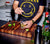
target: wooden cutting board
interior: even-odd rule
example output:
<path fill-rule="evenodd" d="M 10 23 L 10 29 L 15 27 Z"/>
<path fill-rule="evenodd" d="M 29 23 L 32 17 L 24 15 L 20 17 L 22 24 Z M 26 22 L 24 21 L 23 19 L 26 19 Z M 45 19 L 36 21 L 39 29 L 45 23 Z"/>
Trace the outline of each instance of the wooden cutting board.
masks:
<path fill-rule="evenodd" d="M 0 27 L 0 32 L 8 33 L 9 34 L 13 34 L 19 36 L 31 38 L 35 37 L 35 31 L 37 24 L 33 24 L 29 29 L 29 31 L 25 31 L 28 29 L 22 29 L 20 23 L 21 22 L 14 21 L 10 21 L 12 22 L 7 22 L 7 23 Z M 13 23 L 15 23 L 15 26 L 13 26 Z M 11 26 L 9 26 L 7 25 L 11 24 Z"/>

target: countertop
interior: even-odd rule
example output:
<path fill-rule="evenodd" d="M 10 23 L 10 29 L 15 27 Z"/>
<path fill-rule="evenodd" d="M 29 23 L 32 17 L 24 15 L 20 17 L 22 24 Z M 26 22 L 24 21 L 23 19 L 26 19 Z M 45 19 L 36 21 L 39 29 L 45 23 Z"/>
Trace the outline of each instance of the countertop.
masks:
<path fill-rule="evenodd" d="M 31 39 L 27 38 L 21 37 L 14 35 L 3 33 L 0 32 L 0 44 L 4 44 L 2 43 L 7 44 L 35 44 L 31 42 Z M 6 24 L 8 22 L 0 20 L 0 27 L 4 24 Z"/>

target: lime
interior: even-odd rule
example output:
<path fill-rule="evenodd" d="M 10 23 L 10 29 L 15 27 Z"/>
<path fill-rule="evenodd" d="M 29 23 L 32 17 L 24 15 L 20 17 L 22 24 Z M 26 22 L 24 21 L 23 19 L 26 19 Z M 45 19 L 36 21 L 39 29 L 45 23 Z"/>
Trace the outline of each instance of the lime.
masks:
<path fill-rule="evenodd" d="M 13 24 L 8 24 L 9 27 L 13 26 L 11 25 Z"/>
<path fill-rule="evenodd" d="M 26 31 L 29 31 L 29 29 L 26 29 Z"/>
<path fill-rule="evenodd" d="M 32 43 L 34 43 L 34 40 L 31 40 Z"/>
<path fill-rule="evenodd" d="M 13 26 L 15 26 L 15 23 L 13 23 Z"/>

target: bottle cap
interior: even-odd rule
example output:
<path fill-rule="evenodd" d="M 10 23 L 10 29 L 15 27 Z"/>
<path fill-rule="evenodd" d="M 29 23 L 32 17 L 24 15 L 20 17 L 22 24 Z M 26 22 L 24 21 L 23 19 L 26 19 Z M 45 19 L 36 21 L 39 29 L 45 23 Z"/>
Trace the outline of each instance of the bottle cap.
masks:
<path fill-rule="evenodd" d="M 45 17 L 48 17 L 49 13 L 50 12 L 45 12 Z"/>

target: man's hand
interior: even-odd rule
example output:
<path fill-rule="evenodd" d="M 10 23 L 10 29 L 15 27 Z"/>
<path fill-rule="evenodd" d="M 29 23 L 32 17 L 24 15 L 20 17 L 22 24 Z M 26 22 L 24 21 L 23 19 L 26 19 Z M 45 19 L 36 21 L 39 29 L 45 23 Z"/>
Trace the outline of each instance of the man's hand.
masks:
<path fill-rule="evenodd" d="M 22 12 L 24 12 L 19 6 L 17 9 L 16 7 L 15 13 L 18 14 L 22 14 Z"/>
<path fill-rule="evenodd" d="M 23 22 L 24 25 L 27 25 L 23 27 L 26 28 L 30 28 L 31 27 L 33 23 L 32 20 L 27 21 Z"/>

